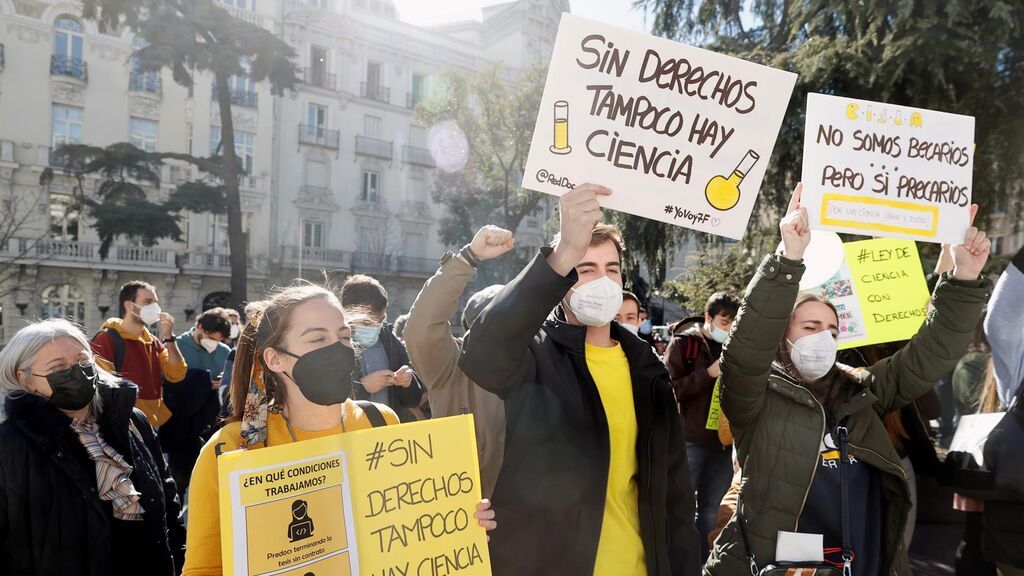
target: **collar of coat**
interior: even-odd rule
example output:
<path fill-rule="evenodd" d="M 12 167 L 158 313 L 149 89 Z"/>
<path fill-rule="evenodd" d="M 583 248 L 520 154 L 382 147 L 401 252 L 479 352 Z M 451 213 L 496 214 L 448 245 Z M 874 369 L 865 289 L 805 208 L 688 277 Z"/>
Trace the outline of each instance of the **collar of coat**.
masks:
<path fill-rule="evenodd" d="M 837 363 L 838 369 L 844 372 L 858 385 L 845 404 L 839 408 L 835 415 L 838 421 L 862 410 L 874 407 L 878 404 L 878 399 L 870 390 L 867 385 L 867 380 L 871 375 L 863 368 L 855 369 L 845 365 Z M 819 404 L 814 395 L 804 384 L 790 375 L 780 363 L 775 362 L 772 366 L 769 382 L 769 388 L 775 392 L 795 402 L 814 408 Z"/>
<path fill-rule="evenodd" d="M 6 398 L 5 409 L 8 422 L 23 432 L 26 436 L 45 450 L 55 449 L 70 428 L 71 419 L 47 400 L 33 394 L 26 394 L 19 396 Z M 114 385 L 100 381 L 97 387 L 102 407 L 98 422 L 104 439 L 116 450 L 130 460 L 131 455 L 127 454 L 129 421 L 138 395 L 137 385 L 129 381 L 123 380 Z"/>
<path fill-rule="evenodd" d="M 661 362 L 653 352 L 651 346 L 637 336 L 621 327 L 617 322 L 610 322 L 610 335 L 612 339 L 620 344 L 631 368 L 639 372 L 657 368 L 665 369 Z M 558 346 L 570 350 L 581 355 L 585 355 L 586 333 L 587 326 L 572 325 L 565 321 L 564 312 L 559 305 L 543 324 L 544 333 Z"/>

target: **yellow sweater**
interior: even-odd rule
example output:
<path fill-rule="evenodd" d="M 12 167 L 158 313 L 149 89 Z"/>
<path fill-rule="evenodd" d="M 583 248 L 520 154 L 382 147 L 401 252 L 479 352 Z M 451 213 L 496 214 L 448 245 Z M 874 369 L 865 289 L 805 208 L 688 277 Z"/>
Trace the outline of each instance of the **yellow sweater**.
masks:
<path fill-rule="evenodd" d="M 240 423 L 232 422 L 220 429 L 203 447 L 194 469 L 190 486 L 186 557 L 182 576 L 222 576 L 222 566 L 220 524 L 219 485 L 217 472 L 216 447 L 221 443 L 221 453 L 241 448 Z M 268 416 L 268 445 L 274 446 L 292 443 L 284 417 L 273 413 Z M 347 431 L 371 428 L 372 424 L 355 402 L 348 399 L 344 405 L 344 419 Z M 334 428 L 314 432 L 294 428 L 295 436 L 300 441 L 342 433 L 340 425 Z M 377 405 L 389 425 L 400 424 L 397 415 L 386 406 Z"/>

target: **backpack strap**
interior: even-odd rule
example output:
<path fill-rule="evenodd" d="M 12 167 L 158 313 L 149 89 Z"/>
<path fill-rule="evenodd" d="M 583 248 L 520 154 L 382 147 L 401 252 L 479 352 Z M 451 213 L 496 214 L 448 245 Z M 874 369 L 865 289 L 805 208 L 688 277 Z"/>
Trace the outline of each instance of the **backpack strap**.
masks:
<path fill-rule="evenodd" d="M 382 413 L 375 403 L 365 400 L 356 400 L 355 402 L 366 415 L 373 427 L 382 427 L 388 425 Z"/>
<path fill-rule="evenodd" d="M 114 350 L 114 366 L 115 372 L 120 373 L 123 365 L 126 353 L 126 347 L 124 339 L 116 329 L 107 327 L 106 332 L 111 339 Z"/>

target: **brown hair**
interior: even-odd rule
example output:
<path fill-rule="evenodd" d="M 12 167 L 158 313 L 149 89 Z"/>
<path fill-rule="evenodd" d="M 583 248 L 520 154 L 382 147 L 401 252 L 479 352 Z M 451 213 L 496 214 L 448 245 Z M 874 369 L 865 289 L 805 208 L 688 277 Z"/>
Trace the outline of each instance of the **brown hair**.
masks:
<path fill-rule="evenodd" d="M 786 345 L 786 336 L 784 332 L 777 354 L 777 361 L 785 368 L 789 375 L 804 383 L 805 387 L 812 392 L 825 409 L 827 421 L 831 423 L 836 407 L 850 396 L 855 386 L 855 382 L 852 376 L 838 366 L 834 366 L 825 376 L 813 383 L 804 382 L 798 371 L 794 367 Z M 798 297 L 794 305 L 790 318 L 791 323 L 794 314 L 799 307 L 810 302 L 816 302 L 827 305 L 836 316 L 838 324 L 838 312 L 834 305 L 827 300 L 810 293 L 802 293 Z M 787 332 L 790 327 L 787 323 Z"/>
<path fill-rule="evenodd" d="M 620 229 L 616 225 L 602 223 L 598 223 L 592 231 L 590 246 L 596 246 L 609 241 L 613 241 L 620 259 L 625 251 L 624 237 Z M 551 248 L 557 248 L 560 241 L 560 233 L 556 234 L 551 243 Z"/>
<path fill-rule="evenodd" d="M 1002 408 L 998 393 L 998 389 L 996 383 L 993 359 L 989 357 L 988 362 L 980 391 L 978 404 L 979 408 L 978 413 L 992 413 L 999 412 Z"/>
<path fill-rule="evenodd" d="M 262 356 L 263 350 L 280 346 L 289 327 L 291 313 L 297 306 L 315 299 L 323 299 L 342 307 L 335 294 L 326 288 L 312 284 L 300 284 L 282 289 L 265 301 L 250 303 L 255 312 L 244 327 L 239 337 L 230 386 L 232 414 L 228 421 L 241 421 L 249 388 L 254 362 L 260 363 L 264 389 L 268 397 L 278 404 L 284 404 L 286 400 L 285 388 L 280 385 L 274 373 L 267 369 Z"/>

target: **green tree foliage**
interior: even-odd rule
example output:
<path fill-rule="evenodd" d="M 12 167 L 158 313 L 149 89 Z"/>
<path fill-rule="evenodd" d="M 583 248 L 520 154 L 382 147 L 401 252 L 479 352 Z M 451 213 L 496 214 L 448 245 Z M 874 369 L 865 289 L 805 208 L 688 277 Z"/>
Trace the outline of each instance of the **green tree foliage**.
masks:
<path fill-rule="evenodd" d="M 1024 5 L 1016 0 L 946 0 L 939 2 L 904 0 L 636 0 L 635 5 L 653 14 L 653 33 L 800 74 L 760 194 L 760 200 L 747 235 L 777 237 L 774 225 L 801 173 L 805 103 L 807 92 L 819 92 L 971 115 L 976 118 L 976 148 L 973 200 L 981 205 L 981 219 L 997 210 L 1018 214 L 1024 206 L 1024 72 Z M 930 246 L 922 248 L 926 256 L 933 253 Z M 709 275 L 717 266 L 703 268 Z"/>
<path fill-rule="evenodd" d="M 463 169 L 451 172 L 439 171 L 433 194 L 434 201 L 446 208 L 440 223 L 439 234 L 442 241 L 453 246 L 469 242 L 476 231 L 485 224 L 493 224 L 515 231 L 526 217 L 540 207 L 545 195 L 522 187 L 521 180 L 528 154 L 546 75 L 543 68 L 528 68 L 514 80 L 507 80 L 504 68 L 494 67 L 480 75 L 448 70 L 439 80 L 440 96 L 429 99 L 416 108 L 417 120 L 427 126 L 451 123 L 465 136 L 468 149 L 468 161 Z M 506 265 L 496 279 L 506 279 L 526 255 L 520 252 L 516 262 L 503 261 Z"/>
<path fill-rule="evenodd" d="M 229 83 L 230 76 L 245 74 L 255 82 L 268 81 L 273 93 L 279 95 L 295 87 L 298 81 L 293 49 L 267 30 L 234 17 L 215 0 L 83 0 L 83 16 L 97 21 L 107 29 L 129 28 L 146 44 L 134 54 L 140 71 L 171 70 L 175 82 L 186 87 L 193 86 L 196 72 L 213 73 L 221 121 L 221 142 L 219 158 L 214 160 L 185 154 L 165 154 L 157 156 L 190 164 L 219 180 L 219 184 L 206 188 L 202 185 L 193 185 L 179 191 L 178 201 L 195 200 L 205 192 L 214 194 L 190 211 L 201 211 L 223 200 L 223 213 L 227 214 L 231 270 L 231 292 L 236 305 L 247 297 L 247 244 L 242 225 L 238 162 L 235 146 Z M 95 218 L 114 218 L 114 221 L 98 221 L 96 227 L 108 235 L 128 234 L 120 220 L 124 213 L 114 205 L 92 212 Z M 122 201 L 135 192 L 126 188 L 121 192 L 110 191 L 112 198 Z M 177 223 L 165 221 L 160 229 L 172 237 Z M 116 162 L 116 153 L 109 149 L 102 162 Z M 126 173 L 132 170 L 134 157 L 124 156 Z M 165 212 L 167 220 L 176 221 L 178 211 Z M 174 209 L 172 203 L 165 208 Z"/>

